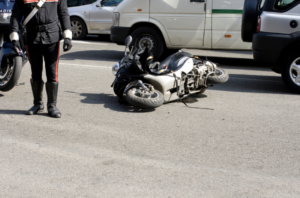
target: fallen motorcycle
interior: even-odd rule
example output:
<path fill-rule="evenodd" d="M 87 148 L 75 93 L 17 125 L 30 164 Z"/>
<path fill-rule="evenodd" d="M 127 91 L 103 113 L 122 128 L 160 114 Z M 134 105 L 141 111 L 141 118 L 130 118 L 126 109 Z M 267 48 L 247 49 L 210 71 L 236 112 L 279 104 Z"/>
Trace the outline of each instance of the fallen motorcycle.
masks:
<path fill-rule="evenodd" d="M 10 25 L 11 12 L 14 2 L 15 1 L 5 0 L 2 2 L 0 2 L 0 31 L 0 91 L 8 91 L 12 89 L 18 82 L 21 72 L 22 68 L 27 61 L 26 52 L 25 54 L 21 52 L 18 54 L 12 50 L 12 44 L 8 37 Z M 25 52 L 25 47 L 21 41 L 22 48 Z"/>
<path fill-rule="evenodd" d="M 152 54 L 147 48 L 141 49 L 135 49 L 133 46 L 128 55 L 127 50 L 131 44 L 132 40 L 131 36 L 127 37 L 125 42 L 126 46 L 125 53 L 125 57 L 120 62 L 115 64 L 112 68 L 112 72 L 116 77 L 112 85 L 115 93 L 121 100 L 124 100 L 134 106 L 147 109 L 150 108 L 156 108 L 165 103 L 184 99 L 192 94 L 200 94 L 205 92 L 209 85 L 225 83 L 229 78 L 228 73 L 210 61 L 201 59 L 186 52 L 180 51 L 170 56 L 162 62 L 154 62 Z"/>

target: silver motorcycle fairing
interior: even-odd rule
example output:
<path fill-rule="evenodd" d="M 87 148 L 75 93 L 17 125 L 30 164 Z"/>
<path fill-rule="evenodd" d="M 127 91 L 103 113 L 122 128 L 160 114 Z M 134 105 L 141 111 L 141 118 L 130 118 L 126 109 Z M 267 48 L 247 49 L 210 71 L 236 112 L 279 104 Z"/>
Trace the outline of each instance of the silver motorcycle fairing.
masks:
<path fill-rule="evenodd" d="M 171 89 L 177 88 L 176 85 L 175 79 L 172 73 L 167 73 L 169 74 L 161 75 L 154 75 L 148 74 L 144 76 L 144 79 L 148 81 L 151 84 L 159 91 L 163 94 L 165 99 L 165 103 L 173 101 L 178 100 L 178 97 L 177 92 L 171 93 Z M 182 72 L 187 73 L 188 73 L 193 70 L 194 66 L 193 58 L 189 58 L 181 68 L 175 72 L 174 73 L 176 74 L 177 78 L 178 85 L 181 87 L 181 85 L 182 87 L 184 82 L 181 82 L 181 80 Z"/>

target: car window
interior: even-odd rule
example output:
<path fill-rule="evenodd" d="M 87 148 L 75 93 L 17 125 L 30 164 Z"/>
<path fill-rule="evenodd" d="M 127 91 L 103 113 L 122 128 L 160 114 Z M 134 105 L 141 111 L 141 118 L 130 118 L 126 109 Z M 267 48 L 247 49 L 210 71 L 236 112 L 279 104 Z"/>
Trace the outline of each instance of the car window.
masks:
<path fill-rule="evenodd" d="M 81 4 L 86 5 L 91 4 L 97 1 L 98 0 L 83 0 L 83 3 Z"/>
<path fill-rule="evenodd" d="M 80 6 L 82 2 L 82 0 L 67 0 L 67 6 L 69 7 Z"/>
<path fill-rule="evenodd" d="M 102 2 L 101 0 L 101 5 L 104 7 L 113 6 L 117 6 L 120 2 L 121 4 L 122 0 L 103 0 Z"/>
<path fill-rule="evenodd" d="M 275 9 L 280 10 L 285 10 L 292 7 L 300 2 L 300 0 L 276 0 L 275 7 Z"/>

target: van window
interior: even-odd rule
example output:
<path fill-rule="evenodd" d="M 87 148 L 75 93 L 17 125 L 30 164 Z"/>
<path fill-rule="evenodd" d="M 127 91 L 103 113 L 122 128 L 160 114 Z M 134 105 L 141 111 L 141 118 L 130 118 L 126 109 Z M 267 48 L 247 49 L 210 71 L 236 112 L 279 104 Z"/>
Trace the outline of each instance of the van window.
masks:
<path fill-rule="evenodd" d="M 101 4 L 103 7 L 116 6 L 123 1 L 121 0 L 104 0 L 100 2 L 102 3 Z"/>
<path fill-rule="evenodd" d="M 276 10 L 285 10 L 291 8 L 300 2 L 300 0 L 276 0 L 275 7 Z"/>
<path fill-rule="evenodd" d="M 82 4 L 82 0 L 67 0 L 67 6 L 69 7 L 80 6 Z"/>

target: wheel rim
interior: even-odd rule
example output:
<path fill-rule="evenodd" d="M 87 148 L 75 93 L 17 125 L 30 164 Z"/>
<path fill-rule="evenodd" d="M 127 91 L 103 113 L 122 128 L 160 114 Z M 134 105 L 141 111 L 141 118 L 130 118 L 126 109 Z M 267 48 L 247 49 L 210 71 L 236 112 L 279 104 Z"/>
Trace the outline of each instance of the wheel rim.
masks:
<path fill-rule="evenodd" d="M 146 47 L 152 52 L 155 51 L 156 47 L 156 43 L 154 38 L 150 35 L 142 35 L 137 41 L 137 47 L 140 49 L 142 49 Z"/>
<path fill-rule="evenodd" d="M 145 91 L 141 86 L 140 88 L 136 88 L 132 90 L 133 95 L 137 96 L 137 97 L 149 99 L 154 99 L 159 97 L 159 93 L 156 91 Z"/>
<path fill-rule="evenodd" d="M 300 64 L 296 63 L 300 60 L 300 58 L 298 58 L 291 64 L 290 68 L 290 72 L 289 70 L 291 80 L 298 86 L 300 86 Z"/>
<path fill-rule="evenodd" d="M 0 69 L 0 86 L 4 86 L 8 83 L 11 78 L 13 73 L 14 67 L 15 64 L 13 64 L 14 65 L 10 67 L 10 63 L 8 58 L 7 60 L 7 65 L 4 69 Z M 12 62 L 14 63 L 14 61 Z"/>
<path fill-rule="evenodd" d="M 71 21 L 71 24 L 72 36 L 76 38 L 77 37 L 79 37 L 82 33 L 83 30 L 81 29 L 83 29 L 81 23 L 79 21 L 73 20 L 75 21 Z"/>

